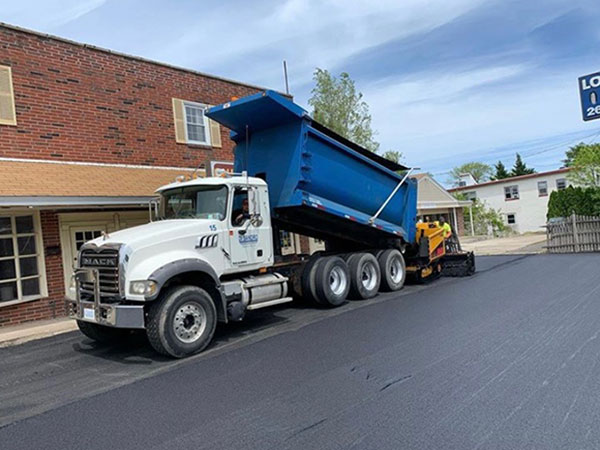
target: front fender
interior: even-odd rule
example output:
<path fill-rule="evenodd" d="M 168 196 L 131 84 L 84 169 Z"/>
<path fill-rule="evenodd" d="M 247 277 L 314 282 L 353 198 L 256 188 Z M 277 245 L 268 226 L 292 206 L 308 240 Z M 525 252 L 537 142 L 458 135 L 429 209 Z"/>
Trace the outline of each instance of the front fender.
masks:
<path fill-rule="evenodd" d="M 187 258 L 170 262 L 160 267 L 150 274 L 148 279 L 156 282 L 158 287 L 155 293 L 151 296 L 146 296 L 146 300 L 151 301 L 156 299 L 160 294 L 163 287 L 169 280 L 178 275 L 193 272 L 199 272 L 206 275 L 211 278 L 214 283 L 214 289 L 208 290 L 214 297 L 216 307 L 219 320 L 227 323 L 227 305 L 226 300 L 222 292 L 219 278 L 212 266 L 205 261 L 194 258 Z"/>
<path fill-rule="evenodd" d="M 156 298 L 164 284 L 170 279 L 177 275 L 189 272 L 201 272 L 207 274 L 214 282 L 217 289 L 220 289 L 220 280 L 212 266 L 205 261 L 193 258 L 185 258 L 187 259 L 178 260 L 170 262 L 160 267 L 150 274 L 151 275 L 147 278 L 156 282 L 158 286 L 157 292 L 152 296 L 147 298 L 148 300 L 152 300 Z"/>

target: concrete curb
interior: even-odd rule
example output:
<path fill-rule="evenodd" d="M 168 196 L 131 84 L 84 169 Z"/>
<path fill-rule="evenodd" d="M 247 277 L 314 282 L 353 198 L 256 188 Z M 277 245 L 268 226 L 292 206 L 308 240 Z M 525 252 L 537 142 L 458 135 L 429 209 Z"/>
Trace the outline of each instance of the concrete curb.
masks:
<path fill-rule="evenodd" d="M 77 326 L 76 321 L 68 318 L 62 318 L 50 320 L 39 321 L 18 325 L 0 328 L 0 348 L 12 346 L 35 340 L 53 336 L 77 330 Z"/>

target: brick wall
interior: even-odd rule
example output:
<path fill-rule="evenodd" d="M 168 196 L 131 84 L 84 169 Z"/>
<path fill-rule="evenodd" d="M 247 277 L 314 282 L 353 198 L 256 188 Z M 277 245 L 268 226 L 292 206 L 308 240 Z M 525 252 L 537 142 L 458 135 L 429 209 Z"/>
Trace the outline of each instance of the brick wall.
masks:
<path fill-rule="evenodd" d="M 228 138 L 228 130 L 221 127 L 222 149 L 175 143 L 172 103 L 172 97 L 208 104 L 218 104 L 228 101 L 234 96 L 241 97 L 258 91 L 255 88 L 104 51 L 35 34 L 0 26 L 0 65 L 11 66 L 18 126 L 0 126 L 0 157 L 8 157 L 190 167 L 209 160 L 232 160 L 232 145 Z"/>
<path fill-rule="evenodd" d="M 63 269 L 60 252 L 51 255 L 47 254 L 45 259 L 47 284 L 48 290 L 48 297 L 42 299 L 0 308 L 0 327 L 7 325 L 13 325 L 36 320 L 56 318 L 65 315 L 64 294 Z M 60 247 L 60 239 L 59 232 L 58 217 L 56 213 L 52 211 L 41 211 L 41 223 L 43 238 L 43 245 L 44 249 L 55 248 Z"/>

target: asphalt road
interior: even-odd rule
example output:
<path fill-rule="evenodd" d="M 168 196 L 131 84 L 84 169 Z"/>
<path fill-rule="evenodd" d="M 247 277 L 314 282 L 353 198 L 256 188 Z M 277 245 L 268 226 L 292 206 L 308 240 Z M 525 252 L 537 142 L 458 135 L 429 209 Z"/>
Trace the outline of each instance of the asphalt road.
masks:
<path fill-rule="evenodd" d="M 577 255 L 539 255 L 478 258 L 478 274 L 465 279 L 441 279 L 426 286 L 410 286 L 396 294 L 384 295 L 373 301 L 349 303 L 335 310 L 323 311 L 301 308 L 282 308 L 251 316 L 250 321 L 221 329 L 214 346 L 206 353 L 179 362 L 156 357 L 143 341 L 121 349 L 98 347 L 77 332 L 0 350 L 0 449 L 262 449 L 344 449 L 492 449 L 501 448 L 600 449 L 600 320 L 600 255 Z"/>

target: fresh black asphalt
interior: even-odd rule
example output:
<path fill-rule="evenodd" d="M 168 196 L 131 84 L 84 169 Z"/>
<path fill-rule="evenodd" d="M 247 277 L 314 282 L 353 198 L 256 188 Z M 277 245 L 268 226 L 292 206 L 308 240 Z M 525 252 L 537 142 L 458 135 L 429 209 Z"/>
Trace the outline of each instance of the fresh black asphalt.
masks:
<path fill-rule="evenodd" d="M 600 255 L 575 255 L 540 255 L 478 258 L 478 274 L 469 278 L 440 280 L 425 286 L 409 286 L 399 294 L 386 294 L 371 302 L 353 302 L 335 310 L 321 311 L 304 308 L 282 308 L 252 316 L 248 322 L 223 328 L 209 352 L 183 361 L 172 361 L 155 356 L 143 341 L 120 349 L 98 347 L 75 332 L 0 350 L 0 450 L 8 449 L 281 449 L 498 449 L 600 449 L 600 268 Z"/>

